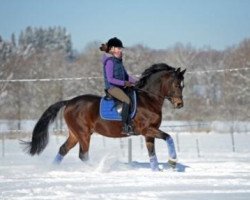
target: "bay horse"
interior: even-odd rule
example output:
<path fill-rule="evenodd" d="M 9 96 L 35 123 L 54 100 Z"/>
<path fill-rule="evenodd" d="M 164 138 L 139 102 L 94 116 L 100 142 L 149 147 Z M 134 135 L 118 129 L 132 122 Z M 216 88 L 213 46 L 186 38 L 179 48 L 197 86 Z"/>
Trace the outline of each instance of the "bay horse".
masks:
<path fill-rule="evenodd" d="M 165 99 L 168 99 L 172 104 L 174 108 L 179 108 L 183 107 L 183 101 L 182 92 L 184 85 L 184 74 L 186 70 L 176 69 L 164 63 L 159 63 L 151 66 L 142 73 L 141 77 L 134 87 L 137 92 L 137 110 L 136 115 L 133 120 L 134 130 L 137 135 L 144 135 L 149 157 L 151 169 L 155 172 L 159 170 L 155 149 L 155 138 L 162 139 L 167 143 L 169 156 L 168 162 L 174 167 L 177 161 L 177 157 L 173 140 L 171 136 L 159 129 L 162 119 L 162 107 Z M 79 142 L 80 146 L 79 157 L 82 161 L 88 160 L 89 156 L 88 154 L 91 136 L 94 132 L 107 137 L 117 138 L 128 137 L 122 133 L 122 122 L 118 121 L 111 121 L 103 120 L 99 114 L 101 96 L 89 94 L 84 95 L 78 96 L 70 100 L 65 100 L 57 102 L 50 106 L 42 115 L 35 126 L 32 135 L 32 139 L 30 142 L 26 142 L 26 150 L 31 155 L 39 154 L 44 150 L 48 143 L 49 133 L 48 134 L 49 125 L 53 122 L 61 108 L 65 106 L 64 113 L 64 118 L 69 130 L 69 135 L 66 141 L 60 148 L 58 153 L 55 158 L 54 162 L 58 164 L 62 161 L 63 157 Z"/>

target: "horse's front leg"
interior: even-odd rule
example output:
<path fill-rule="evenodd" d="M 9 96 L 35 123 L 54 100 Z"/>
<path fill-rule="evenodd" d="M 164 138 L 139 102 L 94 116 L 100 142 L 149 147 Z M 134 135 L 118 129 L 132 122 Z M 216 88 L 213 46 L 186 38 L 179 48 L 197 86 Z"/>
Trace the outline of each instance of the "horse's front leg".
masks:
<path fill-rule="evenodd" d="M 146 144 L 147 150 L 148 148 L 148 153 L 150 161 L 150 166 L 153 172 L 154 171 L 158 171 L 160 170 L 158 166 L 158 161 L 155 151 L 155 138 L 151 137 L 145 137 Z"/>
<path fill-rule="evenodd" d="M 146 135 L 148 137 L 150 137 L 162 139 L 166 142 L 168 147 L 169 159 L 168 163 L 173 167 L 175 167 L 177 160 L 177 156 L 174 141 L 172 137 L 169 134 L 162 131 L 158 129 L 152 128 L 151 127 Z"/>

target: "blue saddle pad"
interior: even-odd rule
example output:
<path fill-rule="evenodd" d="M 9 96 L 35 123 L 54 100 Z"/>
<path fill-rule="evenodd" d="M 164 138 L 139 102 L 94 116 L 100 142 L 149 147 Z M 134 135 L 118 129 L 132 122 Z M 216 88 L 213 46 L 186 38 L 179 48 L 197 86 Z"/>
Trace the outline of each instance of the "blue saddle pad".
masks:
<path fill-rule="evenodd" d="M 104 97 L 102 97 L 100 103 L 100 115 L 102 119 L 106 120 L 110 120 L 121 121 L 122 119 L 121 115 L 117 112 L 115 105 L 115 101 L 112 99 L 108 99 Z M 135 116 L 137 104 L 136 97 L 136 93 L 137 92 L 133 91 L 132 99 L 133 103 L 133 109 L 130 116 L 131 116 L 132 119 Z"/>

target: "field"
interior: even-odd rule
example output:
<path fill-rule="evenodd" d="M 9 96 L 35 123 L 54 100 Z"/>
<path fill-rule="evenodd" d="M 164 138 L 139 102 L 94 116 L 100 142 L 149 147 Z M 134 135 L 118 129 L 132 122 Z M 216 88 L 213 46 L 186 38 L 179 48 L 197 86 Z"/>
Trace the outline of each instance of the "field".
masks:
<path fill-rule="evenodd" d="M 93 135 L 90 150 L 90 160 L 86 163 L 81 162 L 78 158 L 78 146 L 73 149 L 65 158 L 60 166 L 55 166 L 51 164 L 61 144 L 65 141 L 66 137 L 62 136 L 51 135 L 49 144 L 45 151 L 38 157 L 31 157 L 23 152 L 17 139 L 6 139 L 1 147 L 2 153 L 0 160 L 0 200 L 15 199 L 21 200 L 26 199 L 34 200 L 41 199 L 82 199 L 86 200 L 97 199 L 141 200 L 172 199 L 198 200 L 203 199 L 226 199 L 230 200 L 241 199 L 249 199 L 250 193 L 250 134 L 234 134 L 235 143 L 233 148 L 230 134 L 184 133 L 178 133 L 178 148 L 179 166 L 181 170 L 174 171 L 170 169 L 165 169 L 165 163 L 168 159 L 167 148 L 164 141 L 157 140 L 156 146 L 156 150 L 162 172 L 152 172 L 149 167 L 147 151 L 142 137 L 132 137 L 132 163 L 128 163 L 128 139 L 121 139 L 104 138 L 98 135 Z M 177 141 L 177 135 L 172 134 L 173 138 Z"/>

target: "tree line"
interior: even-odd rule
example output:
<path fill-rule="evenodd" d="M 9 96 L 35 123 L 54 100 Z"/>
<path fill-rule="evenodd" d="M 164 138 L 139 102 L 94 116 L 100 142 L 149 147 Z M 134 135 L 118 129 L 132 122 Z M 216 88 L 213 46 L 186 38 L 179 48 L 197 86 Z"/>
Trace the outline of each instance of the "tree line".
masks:
<path fill-rule="evenodd" d="M 18 35 L 18 39 L 13 33 L 10 41 L 4 41 L 0 35 L 0 80 L 6 80 L 0 82 L 0 107 L 1 119 L 37 119 L 46 108 L 53 103 L 62 99 L 68 99 L 80 95 L 90 93 L 99 95 L 103 95 L 103 67 L 101 61 L 102 53 L 99 49 L 100 41 L 93 41 L 88 44 L 82 52 L 77 52 L 73 47 L 70 34 L 62 27 L 36 28 L 28 27 Z M 138 76 L 147 68 L 156 63 L 166 63 L 174 67 L 186 68 L 187 72 L 185 75 L 185 87 L 183 92 L 184 100 L 184 108 L 177 110 L 172 109 L 170 103 L 166 101 L 164 106 L 163 119 L 168 120 L 249 120 L 250 98 L 250 39 L 246 38 L 239 43 L 220 51 L 208 47 L 200 48 L 196 48 L 190 44 L 185 44 L 179 43 L 165 49 L 153 49 L 139 44 L 126 48 L 124 52 L 124 63 L 129 73 Z M 32 82 L 25 81 L 19 82 L 11 82 L 11 80 L 22 79 L 42 79 L 46 78 L 51 79 L 65 77 L 70 78 L 85 77 L 87 79 L 75 80 L 40 81 Z"/>

